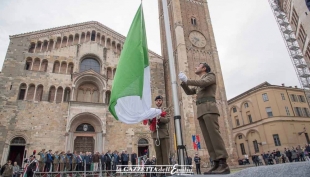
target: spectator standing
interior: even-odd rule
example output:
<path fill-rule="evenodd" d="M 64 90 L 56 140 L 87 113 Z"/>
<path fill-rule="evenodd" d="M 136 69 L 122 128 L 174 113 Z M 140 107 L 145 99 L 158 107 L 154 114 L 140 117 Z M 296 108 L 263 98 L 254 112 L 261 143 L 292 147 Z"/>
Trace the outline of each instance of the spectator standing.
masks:
<path fill-rule="evenodd" d="M 20 168 L 17 164 L 17 162 L 14 162 L 13 171 L 13 177 L 17 177 L 20 175 L 19 171 L 20 173 Z"/>
<path fill-rule="evenodd" d="M 194 159 L 194 161 L 196 165 L 196 172 L 197 174 L 201 174 L 200 165 L 201 158 L 198 156 L 198 153 L 196 153 Z"/>

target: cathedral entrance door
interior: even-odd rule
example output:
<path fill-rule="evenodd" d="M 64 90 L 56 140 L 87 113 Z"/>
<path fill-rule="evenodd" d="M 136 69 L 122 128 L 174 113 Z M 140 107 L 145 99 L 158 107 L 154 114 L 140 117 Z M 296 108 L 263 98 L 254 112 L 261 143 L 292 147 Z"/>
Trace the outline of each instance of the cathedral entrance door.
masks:
<path fill-rule="evenodd" d="M 149 156 L 149 144 L 147 140 L 143 138 L 141 138 L 138 142 L 138 156 L 140 157 L 146 155 L 148 158 Z"/>
<path fill-rule="evenodd" d="M 75 140 L 74 141 L 74 151 L 81 152 L 90 152 L 94 153 L 94 139 L 93 137 L 81 136 L 77 136 Z"/>

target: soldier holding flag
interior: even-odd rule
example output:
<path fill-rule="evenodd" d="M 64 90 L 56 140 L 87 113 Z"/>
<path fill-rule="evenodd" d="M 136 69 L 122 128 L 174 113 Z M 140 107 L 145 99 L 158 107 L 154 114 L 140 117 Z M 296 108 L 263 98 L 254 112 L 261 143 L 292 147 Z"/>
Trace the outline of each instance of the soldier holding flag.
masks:
<path fill-rule="evenodd" d="M 215 98 L 217 86 L 216 81 L 216 75 L 211 72 L 210 66 L 206 63 L 200 63 L 196 68 L 195 73 L 201 78 L 196 80 L 192 80 L 188 79 L 184 73 L 179 73 L 179 79 L 182 81 L 181 86 L 187 95 L 192 95 L 197 94 L 197 98 L 196 102 L 197 108 L 197 115 L 200 127 L 208 150 L 210 156 L 214 161 L 214 167 L 210 170 L 203 174 L 229 174 L 230 172 L 229 166 L 227 164 L 226 160 L 228 157 L 224 142 L 221 136 L 219 129 L 218 119 L 219 115 L 219 111 L 217 107 Z M 189 88 L 189 86 L 194 86 L 193 88 Z"/>

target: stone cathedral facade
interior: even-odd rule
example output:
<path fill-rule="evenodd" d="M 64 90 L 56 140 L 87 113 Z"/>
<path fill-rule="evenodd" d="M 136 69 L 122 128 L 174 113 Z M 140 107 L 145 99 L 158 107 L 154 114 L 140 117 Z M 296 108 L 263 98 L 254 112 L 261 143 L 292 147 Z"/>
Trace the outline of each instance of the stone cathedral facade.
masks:
<path fill-rule="evenodd" d="M 113 79 L 124 41 L 125 37 L 97 22 L 81 23 L 10 36 L 10 42 L 0 77 L 1 86 L 0 109 L 0 147 L 1 165 L 8 159 L 20 161 L 23 156 L 32 154 L 32 150 L 50 149 L 54 151 L 94 151 L 105 152 L 109 150 L 126 150 L 130 153 L 134 151 L 142 155 L 148 148 L 150 155 L 154 155 L 153 141 L 150 137 L 149 127 L 142 124 L 132 125 L 127 125 L 115 120 L 109 112 L 108 107 Z M 163 80 L 163 58 L 156 53 L 149 51 L 151 73 L 152 95 L 154 99 L 159 93 L 165 97 L 165 88 Z"/>
<path fill-rule="evenodd" d="M 105 152 L 109 150 L 126 150 L 130 153 L 135 151 L 139 156 L 148 151 L 150 156 L 154 155 L 154 145 L 150 135 L 149 127 L 142 124 L 128 125 L 116 121 L 108 111 L 108 105 L 113 79 L 124 41 L 125 37 L 100 23 L 92 21 L 10 36 L 10 42 L 0 77 L 0 157 L 2 165 L 7 159 L 16 160 L 21 164 L 22 158 L 32 154 L 33 150 L 49 149 L 61 151 L 94 151 Z M 197 78 L 194 74 L 194 67 L 201 62 L 208 62 L 212 69 L 217 75 L 218 88 L 217 99 L 221 116 L 219 122 L 228 153 L 232 163 L 235 156 L 232 135 L 231 122 L 229 118 L 224 84 L 206 0 L 168 0 L 170 14 L 172 39 L 177 72 L 185 71 L 189 78 Z M 165 100 L 164 106 L 173 114 L 173 108 L 171 93 L 168 61 L 161 0 L 159 0 L 159 18 L 161 33 L 163 57 L 149 50 L 151 74 L 151 81 L 152 97 L 161 94 Z M 179 89 L 179 96 L 182 120 L 183 140 L 189 155 L 193 156 L 197 151 L 202 158 L 202 164 L 209 161 L 205 144 L 196 117 L 195 97 L 189 97 Z M 170 125 L 171 155 L 176 153 L 174 123 L 172 114 Z M 198 151 L 193 149 L 192 135 L 199 135 L 201 140 L 201 147 Z"/>

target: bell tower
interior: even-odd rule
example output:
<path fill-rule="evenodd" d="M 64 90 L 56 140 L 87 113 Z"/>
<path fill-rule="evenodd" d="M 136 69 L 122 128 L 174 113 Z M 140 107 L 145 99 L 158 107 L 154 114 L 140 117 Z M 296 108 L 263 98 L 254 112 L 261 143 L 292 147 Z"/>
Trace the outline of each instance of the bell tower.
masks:
<path fill-rule="evenodd" d="M 202 62 L 208 63 L 211 67 L 211 71 L 215 73 L 217 78 L 217 90 L 216 99 L 220 113 L 219 121 L 221 134 L 224 140 L 230 160 L 228 161 L 233 164 L 236 157 L 232 133 L 232 124 L 228 114 L 228 108 L 226 94 L 219 58 L 209 12 L 208 5 L 206 0 L 167 0 L 169 12 L 170 24 L 172 39 L 173 51 L 177 74 L 181 71 L 185 72 L 189 79 L 199 79 L 194 72 L 197 65 Z M 187 153 L 192 157 L 197 151 L 202 160 L 208 162 L 209 155 L 198 122 L 196 113 L 195 96 L 187 96 L 180 86 L 178 91 L 180 104 L 182 133 L 184 146 L 186 144 Z M 164 19 L 162 5 L 162 0 L 158 0 L 159 10 L 159 17 L 161 36 L 162 54 L 164 59 L 166 94 L 167 106 L 173 108 L 173 106 L 169 68 L 168 56 L 165 32 Z M 176 152 L 174 140 L 174 122 L 172 119 L 170 127 L 171 147 L 171 154 Z M 193 145 L 192 135 L 199 135 L 200 139 L 200 145 L 201 149 L 195 151 Z"/>

